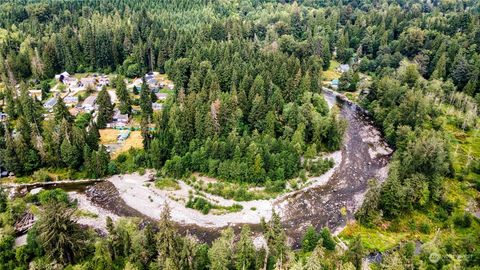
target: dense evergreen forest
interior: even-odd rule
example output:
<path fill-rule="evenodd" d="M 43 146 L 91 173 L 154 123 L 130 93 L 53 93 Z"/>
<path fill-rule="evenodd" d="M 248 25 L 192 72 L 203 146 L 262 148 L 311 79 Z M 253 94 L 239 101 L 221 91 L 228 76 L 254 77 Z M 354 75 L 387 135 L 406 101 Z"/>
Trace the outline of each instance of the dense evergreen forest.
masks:
<path fill-rule="evenodd" d="M 480 186 L 480 158 L 474 141 L 465 162 L 453 154 L 452 130 L 478 136 L 478 107 L 480 103 L 480 5 L 475 0 L 391 1 L 306 0 L 302 1 L 246 0 L 227 1 L 217 0 L 83 0 L 0 0 L 0 111 L 8 116 L 0 125 L 0 165 L 18 177 L 29 176 L 38 181 L 50 181 L 49 169 L 68 169 L 69 178 L 99 178 L 114 174 L 154 168 L 163 177 L 182 178 L 198 172 L 223 181 L 265 187 L 268 191 L 282 192 L 290 179 L 320 175 L 329 163 L 321 155 L 340 149 L 346 125 L 336 107 L 330 109 L 322 94 L 333 62 L 350 65 L 350 69 L 341 75 L 338 89 L 369 111 L 395 151 L 385 183 L 372 182 L 364 203 L 354 217 L 367 230 L 392 225 L 388 233 L 408 234 L 398 229 L 403 219 L 419 214 L 429 221 L 405 230 L 433 234 L 432 227 L 449 231 L 448 239 L 434 237 L 429 248 L 417 255 L 414 242 L 405 242 L 386 254 L 377 269 L 477 269 L 480 264 L 479 221 L 451 192 L 472 194 L 478 201 Z M 247 225 L 237 234 L 228 228 L 210 245 L 179 235 L 165 208 L 158 224 L 145 224 L 135 219 L 107 221 L 108 235 L 102 236 L 75 223 L 75 207 L 62 190 L 47 191 L 12 200 L 0 189 L 0 269 L 178 269 L 360 269 L 368 248 L 360 237 L 352 239 L 346 248 L 340 248 L 328 230 L 307 229 L 300 250 L 291 250 L 278 215 L 261 225 L 266 246 L 256 251 Z M 52 78 L 63 71 L 71 73 L 95 73 L 116 74 L 115 86 L 121 112 L 134 116 L 131 105 L 138 106 L 144 149 L 130 151 L 112 160 L 100 140 L 99 130 L 112 118 L 114 107 L 105 88 L 98 93 L 98 114 L 71 115 L 62 99 L 47 113 L 42 101 L 29 96 L 28 89 L 40 89 L 45 97 L 51 97 Z M 155 113 L 151 107 L 156 95 L 150 95 L 144 79 L 137 101 L 126 90 L 124 78 L 140 78 L 151 71 L 167 74 L 175 86 L 173 95 L 166 100 L 161 111 Z M 26 246 L 14 248 L 13 225 L 30 204 L 39 205 L 40 219 L 29 232 Z M 442 259 L 431 258 L 431 254 L 440 254 Z"/>

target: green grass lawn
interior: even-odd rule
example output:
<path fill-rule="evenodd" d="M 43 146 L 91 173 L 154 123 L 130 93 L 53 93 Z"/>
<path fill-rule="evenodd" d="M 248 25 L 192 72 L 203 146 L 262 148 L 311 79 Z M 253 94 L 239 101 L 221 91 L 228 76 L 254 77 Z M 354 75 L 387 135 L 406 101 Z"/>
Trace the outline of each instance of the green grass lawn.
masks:
<path fill-rule="evenodd" d="M 341 75 L 341 74 L 337 69 L 340 65 L 340 63 L 334 60 L 333 59 L 330 63 L 329 69 L 323 72 L 322 76 L 324 81 L 330 81 L 334 79 L 339 79 Z"/>

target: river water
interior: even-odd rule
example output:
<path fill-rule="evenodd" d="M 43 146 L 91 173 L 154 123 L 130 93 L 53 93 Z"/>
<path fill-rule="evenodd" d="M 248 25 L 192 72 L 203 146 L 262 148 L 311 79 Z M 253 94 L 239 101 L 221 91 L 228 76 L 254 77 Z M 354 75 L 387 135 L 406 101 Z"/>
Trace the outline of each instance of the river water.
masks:
<path fill-rule="evenodd" d="M 360 206 L 368 187 L 368 180 L 374 178 L 383 181 L 386 177 L 388 170 L 388 164 L 392 151 L 384 140 L 380 132 L 374 125 L 367 112 L 333 92 L 325 88 L 324 95 L 329 106 L 340 106 L 340 115 L 348 122 L 341 150 L 341 161 L 326 184 L 295 192 L 276 200 L 273 205 L 276 211 L 281 214 L 283 225 L 293 247 L 298 247 L 302 236 L 308 226 L 312 225 L 318 229 L 325 227 L 337 232 L 342 229 L 353 216 L 355 212 Z M 76 196 L 86 196 L 90 203 L 116 216 L 138 217 L 154 223 L 154 219 L 143 214 L 130 206 L 123 200 L 115 186 L 109 181 L 78 187 L 76 187 Z M 217 237 L 221 228 L 206 228 L 193 224 L 177 224 L 180 232 L 194 235 L 201 240 L 208 242 Z M 254 232 L 261 232 L 260 224 L 249 224 Z M 238 231 L 243 224 L 229 225 Z M 159 213 L 160 209 L 151 209 L 151 210 Z"/>
<path fill-rule="evenodd" d="M 341 148 L 342 154 L 342 161 L 329 180 L 326 185 L 320 186 L 285 198 L 285 202 L 281 202 L 283 209 L 283 224 L 292 240 L 296 246 L 307 226 L 312 225 L 318 229 L 325 227 L 337 232 L 342 229 L 353 216 L 356 211 L 360 207 L 368 187 L 368 180 L 374 178 L 382 182 L 386 177 L 388 172 L 388 165 L 392 151 L 383 138 L 366 111 L 330 91 L 326 90 L 324 94 L 328 104 L 337 104 L 341 109 L 340 114 L 347 122 L 344 143 Z"/>

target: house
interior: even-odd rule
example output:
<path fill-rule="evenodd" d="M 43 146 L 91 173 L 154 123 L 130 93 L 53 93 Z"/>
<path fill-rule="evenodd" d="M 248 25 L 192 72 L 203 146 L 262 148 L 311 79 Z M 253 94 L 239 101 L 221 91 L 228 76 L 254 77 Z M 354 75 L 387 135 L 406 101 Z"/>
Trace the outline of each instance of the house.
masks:
<path fill-rule="evenodd" d="M 96 83 L 96 79 L 92 77 L 88 77 L 84 78 L 81 78 L 80 81 L 79 86 L 87 88 L 90 87 L 94 87 Z"/>
<path fill-rule="evenodd" d="M 167 99 L 169 95 L 165 93 L 157 93 L 155 94 L 158 100 L 163 101 Z"/>
<path fill-rule="evenodd" d="M 69 113 L 73 116 L 76 117 L 81 111 L 82 110 L 76 107 L 72 107 L 74 108 L 69 109 Z"/>
<path fill-rule="evenodd" d="M 153 111 L 158 111 L 163 109 L 163 104 L 157 103 L 152 103 L 152 107 Z"/>
<path fill-rule="evenodd" d="M 79 98 L 75 96 L 67 96 L 62 100 L 64 101 L 66 105 L 74 105 L 78 104 L 79 100 Z"/>
<path fill-rule="evenodd" d="M 109 78 L 106 76 L 102 76 L 98 78 L 98 86 L 102 87 L 105 86 L 109 86 L 110 82 Z"/>
<path fill-rule="evenodd" d="M 159 88 L 158 84 L 158 80 L 154 79 L 156 78 L 152 78 L 147 80 L 147 84 L 151 90 L 154 90 Z"/>
<path fill-rule="evenodd" d="M 347 64 L 341 64 L 338 69 L 341 73 L 348 72 L 350 70 L 350 66 Z"/>
<path fill-rule="evenodd" d="M 42 100 L 42 91 L 40 90 L 29 90 L 28 93 L 29 91 L 29 96 L 40 101 Z"/>
<path fill-rule="evenodd" d="M 9 172 L 2 166 L 4 165 L 0 163 L 0 178 L 7 177 L 9 176 Z"/>
<path fill-rule="evenodd" d="M 0 122 L 6 121 L 8 116 L 6 113 L 4 113 L 0 112 Z"/>
<path fill-rule="evenodd" d="M 129 122 L 129 118 L 128 114 L 120 114 L 122 113 L 118 110 L 115 110 L 113 117 L 113 121 L 116 122 L 127 123 Z"/>
<path fill-rule="evenodd" d="M 88 97 L 83 101 L 82 108 L 86 111 L 90 111 L 95 110 L 95 105 L 97 97 L 96 95 L 92 95 Z"/>
<path fill-rule="evenodd" d="M 167 88 L 168 86 L 168 89 L 173 90 L 174 89 L 174 85 L 172 84 L 168 84 Z"/>
<path fill-rule="evenodd" d="M 154 79 L 154 77 L 153 73 L 147 73 L 144 78 L 145 78 L 147 82 L 152 79 Z"/>
<path fill-rule="evenodd" d="M 335 79 L 331 81 L 331 84 L 332 88 L 337 89 L 339 85 L 339 79 Z"/>
<path fill-rule="evenodd" d="M 55 79 L 61 81 L 59 82 L 63 82 L 65 78 L 71 77 L 70 76 L 70 74 L 68 72 L 64 71 L 63 73 L 55 75 Z"/>
<path fill-rule="evenodd" d="M 78 82 L 79 81 L 75 78 L 71 77 L 66 77 L 63 79 L 63 83 L 68 86 L 70 87 L 74 87 L 77 86 Z"/>
<path fill-rule="evenodd" d="M 53 108 L 57 103 L 58 99 L 55 97 L 53 97 L 51 98 L 45 102 L 44 107 L 45 108 L 49 110 L 52 110 Z"/>

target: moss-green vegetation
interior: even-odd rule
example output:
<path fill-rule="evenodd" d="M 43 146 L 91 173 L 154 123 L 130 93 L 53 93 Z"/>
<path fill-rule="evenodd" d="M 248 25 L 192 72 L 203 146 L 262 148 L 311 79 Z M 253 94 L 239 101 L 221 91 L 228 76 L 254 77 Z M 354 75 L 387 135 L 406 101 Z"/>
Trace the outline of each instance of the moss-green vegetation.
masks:
<path fill-rule="evenodd" d="M 204 192 L 215 195 L 220 196 L 227 199 L 232 199 L 238 201 L 247 201 L 261 199 L 267 199 L 272 198 L 276 196 L 282 192 L 284 187 L 278 188 L 271 186 L 273 184 L 267 183 L 268 187 L 259 187 L 252 184 L 228 182 L 226 181 L 221 181 L 217 179 L 207 178 L 211 181 L 206 181 L 202 180 L 204 176 L 198 175 L 193 175 L 189 178 L 185 179 L 185 182 L 189 185 L 193 187 L 195 191 L 200 192 Z"/>
<path fill-rule="evenodd" d="M 212 203 L 205 198 L 196 196 L 191 196 L 186 204 L 186 207 L 198 210 L 202 212 L 204 214 L 208 214 L 211 210 L 215 210 L 214 214 L 222 214 L 230 212 L 238 212 L 242 210 L 243 206 L 239 204 L 233 204 L 230 206 L 225 206 L 219 205 Z"/>
<path fill-rule="evenodd" d="M 166 177 L 162 177 L 156 180 L 155 181 L 155 187 L 164 190 L 179 190 L 180 188 L 179 184 L 178 183 L 175 179 Z"/>

